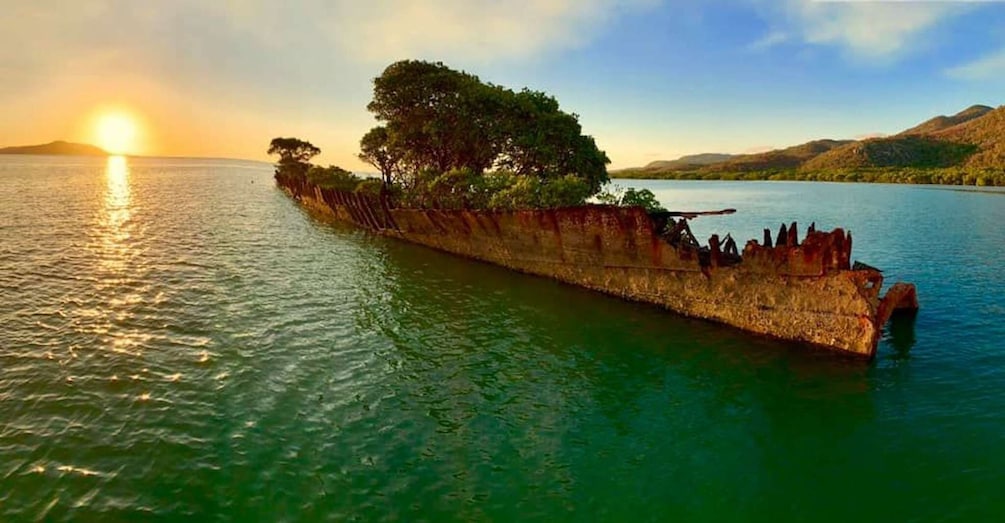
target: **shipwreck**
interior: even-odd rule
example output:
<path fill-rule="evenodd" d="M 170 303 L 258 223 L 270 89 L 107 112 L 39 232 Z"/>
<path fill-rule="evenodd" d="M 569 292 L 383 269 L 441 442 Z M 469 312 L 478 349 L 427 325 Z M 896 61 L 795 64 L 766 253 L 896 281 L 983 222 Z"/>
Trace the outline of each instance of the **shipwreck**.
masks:
<path fill-rule="evenodd" d="M 754 333 L 819 346 L 867 358 L 874 357 L 884 325 L 897 310 L 911 314 L 919 308 L 914 284 L 895 283 L 882 298 L 883 276 L 879 270 L 862 264 L 851 265 L 852 236 L 841 229 L 818 231 L 812 224 L 801 239 L 797 224 L 782 225 L 777 234 L 765 229 L 762 241 L 750 240 L 741 249 L 733 238 L 712 236 L 703 247 L 687 226 L 694 213 L 648 213 L 642 208 L 599 205 L 510 211 L 416 209 L 396 207 L 387 197 L 318 187 L 303 177 L 276 174 L 277 183 L 284 191 L 309 208 L 376 233 L 531 274 L 551 278 L 631 300 L 659 305 L 679 314 L 713 321 Z"/>

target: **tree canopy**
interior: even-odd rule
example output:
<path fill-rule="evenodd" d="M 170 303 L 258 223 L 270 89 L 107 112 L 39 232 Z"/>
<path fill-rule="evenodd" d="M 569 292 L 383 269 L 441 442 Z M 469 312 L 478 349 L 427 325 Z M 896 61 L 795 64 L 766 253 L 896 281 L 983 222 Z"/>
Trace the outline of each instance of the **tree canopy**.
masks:
<path fill-rule="evenodd" d="M 611 162 L 592 137 L 583 134 L 578 115 L 562 111 L 557 99 L 543 92 L 525 89 L 518 92 L 482 81 L 476 76 L 435 62 L 408 60 L 390 64 L 374 82 L 374 97 L 367 106 L 379 123 L 361 138 L 358 157 L 380 171 L 382 179 L 362 179 L 336 166 L 318 167 L 309 163 L 321 151 L 309 142 L 294 138 L 274 138 L 267 153 L 278 155 L 277 178 L 289 179 L 300 178 L 321 187 L 349 191 L 372 191 L 375 187 L 401 205 L 425 208 L 466 208 L 507 210 L 582 205 L 609 181 L 606 165 Z"/>
<path fill-rule="evenodd" d="M 320 149 L 309 142 L 301 140 L 297 138 L 288 138 L 278 137 L 271 140 L 267 155 L 280 155 L 279 164 L 308 164 L 310 160 L 321 152 Z"/>
<path fill-rule="evenodd" d="M 467 170 L 477 175 L 493 169 L 510 171 L 518 175 L 550 180 L 571 176 L 581 179 L 593 195 L 609 180 L 606 169 L 609 159 L 596 145 L 592 137 L 583 135 L 577 115 L 563 112 L 554 98 L 542 92 L 525 89 L 519 92 L 483 82 L 476 76 L 449 68 L 441 63 L 407 60 L 391 64 L 374 82 L 374 97 L 367 107 L 383 125 L 374 128 L 362 138 L 360 158 L 379 169 L 387 182 L 395 175 L 414 177 L 426 170 L 443 173 L 453 170 Z"/>
<path fill-rule="evenodd" d="M 401 161 L 402 152 L 397 148 L 392 147 L 390 143 L 390 136 L 386 127 L 379 126 L 373 128 L 362 137 L 360 144 L 361 151 L 358 156 L 361 160 L 377 168 L 380 172 L 384 183 L 388 185 L 393 182 L 393 176 Z"/>

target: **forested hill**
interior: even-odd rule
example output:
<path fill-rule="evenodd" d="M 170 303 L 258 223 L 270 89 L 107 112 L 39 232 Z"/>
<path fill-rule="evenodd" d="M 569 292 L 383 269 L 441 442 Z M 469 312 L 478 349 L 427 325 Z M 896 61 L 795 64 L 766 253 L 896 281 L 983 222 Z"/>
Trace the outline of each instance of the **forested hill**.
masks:
<path fill-rule="evenodd" d="M 901 135 L 922 134 L 928 134 L 940 131 L 969 121 L 983 116 L 995 109 L 984 105 L 974 105 L 952 116 L 940 115 L 902 132 Z"/>
<path fill-rule="evenodd" d="M 818 140 L 792 147 L 755 154 L 732 156 L 724 161 L 703 165 L 683 165 L 673 162 L 655 162 L 645 167 L 612 172 L 615 177 L 639 178 L 764 179 L 853 179 L 862 181 L 904 181 L 912 183 L 983 183 L 1005 185 L 1005 105 L 996 109 L 981 105 L 974 105 L 952 116 L 936 116 L 893 136 L 855 140 Z M 857 174 L 865 172 L 865 180 Z"/>
<path fill-rule="evenodd" d="M 895 136 L 858 141 L 827 152 L 809 160 L 802 166 L 803 170 L 811 171 L 825 169 L 884 167 L 919 168 L 943 168 L 958 167 L 982 169 L 1005 169 L 1005 106 L 994 110 L 980 106 L 975 106 L 952 117 L 938 117 Z"/>
<path fill-rule="evenodd" d="M 713 153 L 705 153 L 703 154 L 687 155 L 671 161 L 655 161 L 650 163 L 645 166 L 646 169 L 661 169 L 692 168 L 724 162 L 734 157 L 734 155 Z"/>
<path fill-rule="evenodd" d="M 95 146 L 84 144 L 61 141 L 55 141 L 47 144 L 22 146 L 17 146 L 0 148 L 0 154 L 44 155 L 69 155 L 92 156 L 108 156 L 107 152 Z"/>

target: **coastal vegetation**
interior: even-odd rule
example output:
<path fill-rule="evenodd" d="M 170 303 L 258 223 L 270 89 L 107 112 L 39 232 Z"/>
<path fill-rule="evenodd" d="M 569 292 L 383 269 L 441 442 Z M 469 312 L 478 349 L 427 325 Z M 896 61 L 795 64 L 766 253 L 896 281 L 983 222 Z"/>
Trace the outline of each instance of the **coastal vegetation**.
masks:
<path fill-rule="evenodd" d="M 269 154 L 278 155 L 277 176 L 300 176 L 319 186 L 347 191 L 379 193 L 395 200 L 398 205 L 417 208 L 509 210 L 583 205 L 595 197 L 604 204 L 641 205 L 654 210 L 661 210 L 652 192 L 631 190 L 615 195 L 601 192 L 609 180 L 606 166 L 611 162 L 591 136 L 584 135 L 577 115 L 563 111 L 555 98 L 543 92 L 526 89 L 518 91 L 483 82 L 476 76 L 449 68 L 441 63 L 409 60 L 392 63 L 374 82 L 374 97 L 367 107 L 379 123 L 361 138 L 359 158 L 379 171 L 380 179 L 361 178 L 338 166 L 318 167 L 309 161 L 321 151 L 311 143 L 295 138 L 275 138 L 270 145 Z"/>
<path fill-rule="evenodd" d="M 277 137 L 272 140 L 266 154 L 273 155 L 278 155 L 277 169 L 285 172 L 306 175 L 307 171 L 311 165 L 309 161 L 319 154 L 321 150 L 309 142 L 295 138 L 291 138 Z"/>
<path fill-rule="evenodd" d="M 616 178 L 631 179 L 707 180 L 732 180 L 749 181 L 768 180 L 876 183 L 911 184 L 931 184 L 1005 187 L 1005 169 L 978 169 L 956 168 L 927 169 L 923 168 L 857 168 L 855 169 L 825 169 L 810 171 L 794 169 L 770 169 L 740 172 L 687 170 L 653 171 L 638 169 L 623 170 L 612 173 Z"/>
<path fill-rule="evenodd" d="M 562 111 L 557 100 L 543 92 L 524 89 L 518 92 L 481 81 L 477 76 L 450 69 L 441 63 L 407 60 L 391 64 L 374 82 L 374 95 L 367 107 L 381 124 L 366 134 L 361 142 L 361 158 L 378 168 L 387 179 L 407 179 L 429 170 L 444 174 L 453 169 L 466 169 L 476 176 L 495 169 L 546 181 L 572 175 L 582 180 L 595 192 L 608 180 L 606 165 L 611 161 L 596 145 L 592 137 L 583 134 L 577 115 Z"/>
<path fill-rule="evenodd" d="M 613 188 L 605 190 L 596 196 L 597 201 L 602 204 L 630 207 L 641 207 L 650 213 L 655 213 L 666 212 L 667 210 L 656 198 L 654 193 L 647 189 L 623 188 L 616 185 Z"/>
<path fill-rule="evenodd" d="M 654 162 L 644 167 L 622 170 L 611 174 L 619 178 L 726 180 L 788 180 L 1001 186 L 1005 186 L 1005 106 L 997 109 L 981 105 L 975 105 L 952 116 L 937 116 L 893 136 L 854 140 L 818 140 L 787 148 L 761 153 L 721 157 L 714 155 L 694 155 L 671 161 Z"/>

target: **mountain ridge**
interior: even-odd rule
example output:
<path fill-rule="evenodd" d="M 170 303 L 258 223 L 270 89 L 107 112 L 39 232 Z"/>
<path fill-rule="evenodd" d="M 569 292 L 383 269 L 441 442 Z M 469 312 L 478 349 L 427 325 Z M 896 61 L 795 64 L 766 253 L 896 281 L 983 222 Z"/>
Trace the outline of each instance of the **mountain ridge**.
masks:
<path fill-rule="evenodd" d="M 723 162 L 728 160 L 736 155 L 720 153 L 702 153 L 682 156 L 674 160 L 664 160 L 651 162 L 644 167 L 644 169 L 673 168 L 706 165 Z"/>
<path fill-rule="evenodd" d="M 700 177 L 711 177 L 716 174 L 736 174 L 792 171 L 802 173 L 856 169 L 943 169 L 950 168 L 973 169 L 1005 169 L 1005 105 L 995 108 L 985 105 L 973 105 L 951 116 L 938 115 L 895 135 L 854 140 L 820 139 L 789 147 L 754 154 L 734 155 L 723 161 L 701 165 L 684 165 L 680 159 L 668 162 L 652 162 L 645 167 L 624 169 L 615 174 L 633 177 L 680 177 L 685 173 Z"/>
<path fill-rule="evenodd" d="M 110 156 L 108 152 L 98 147 L 88 144 L 69 142 L 61 140 L 57 140 L 45 144 L 14 146 L 0 148 L 0 154 L 46 155 L 65 155 L 88 156 Z"/>
<path fill-rule="evenodd" d="M 901 132 L 899 135 L 922 134 L 929 134 L 943 130 L 969 121 L 982 116 L 994 110 L 994 108 L 984 105 L 976 104 L 952 116 L 939 115 L 924 122 L 916 126 Z"/>

